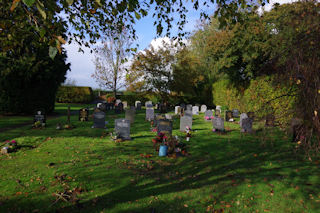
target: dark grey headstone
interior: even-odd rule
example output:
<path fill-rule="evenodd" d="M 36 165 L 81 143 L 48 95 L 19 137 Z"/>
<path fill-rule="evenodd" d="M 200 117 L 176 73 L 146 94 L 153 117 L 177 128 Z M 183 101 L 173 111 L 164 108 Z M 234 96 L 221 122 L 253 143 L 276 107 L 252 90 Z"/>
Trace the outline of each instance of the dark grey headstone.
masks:
<path fill-rule="evenodd" d="M 252 131 L 252 119 L 248 118 L 243 118 L 241 124 L 241 132 L 246 132 L 251 133 Z"/>
<path fill-rule="evenodd" d="M 230 121 L 230 119 L 233 119 L 232 112 L 233 111 L 229 111 L 229 110 L 225 112 L 225 119 L 226 121 Z"/>
<path fill-rule="evenodd" d="M 224 122 L 223 118 L 219 117 L 214 117 L 212 121 L 213 127 L 214 129 L 220 131 L 224 131 Z"/>
<path fill-rule="evenodd" d="M 96 128 L 105 128 L 105 113 L 101 111 L 97 111 L 99 112 L 94 112 L 93 115 L 93 127 Z"/>
<path fill-rule="evenodd" d="M 134 124 L 135 114 L 136 110 L 134 109 L 126 109 L 125 112 L 125 118 L 126 120 L 130 120 L 131 125 L 133 122 Z"/>
<path fill-rule="evenodd" d="M 116 119 L 115 122 L 115 132 L 118 138 L 121 138 L 125 140 L 129 140 L 131 139 L 130 134 L 130 120 L 122 119 Z"/>
<path fill-rule="evenodd" d="M 150 104 L 152 108 L 153 106 L 152 101 L 146 101 L 145 103 L 145 107 L 148 108 L 148 104 L 150 108 Z"/>
<path fill-rule="evenodd" d="M 88 121 L 89 115 L 89 109 L 85 108 L 83 108 L 79 110 L 79 121 Z"/>
<path fill-rule="evenodd" d="M 169 120 L 165 119 L 161 119 L 157 121 L 157 130 L 158 136 L 160 132 L 164 133 L 168 135 L 171 135 L 172 133 L 172 122 Z"/>
<path fill-rule="evenodd" d="M 123 111 L 123 105 L 120 101 L 120 104 L 119 102 L 117 106 L 115 106 L 115 113 L 118 114 L 122 113 Z"/>
<path fill-rule="evenodd" d="M 44 123 L 46 123 L 46 115 L 44 111 L 43 110 L 40 110 L 36 111 L 36 112 L 34 116 L 34 123 L 39 121 L 41 124 Z"/>
<path fill-rule="evenodd" d="M 136 105 L 136 110 L 141 110 L 141 102 L 138 102 Z"/>
<path fill-rule="evenodd" d="M 147 121 L 151 121 L 154 120 L 155 115 L 154 114 L 154 109 L 152 108 L 147 108 L 146 111 L 146 119 Z"/>
<path fill-rule="evenodd" d="M 187 126 L 189 126 L 192 130 L 192 117 L 185 116 L 181 116 L 183 117 L 180 117 L 180 130 L 181 132 L 185 132 Z"/>
<path fill-rule="evenodd" d="M 238 110 L 237 109 L 233 109 L 232 112 L 233 117 L 235 118 L 239 118 L 239 114 L 240 114 Z"/>

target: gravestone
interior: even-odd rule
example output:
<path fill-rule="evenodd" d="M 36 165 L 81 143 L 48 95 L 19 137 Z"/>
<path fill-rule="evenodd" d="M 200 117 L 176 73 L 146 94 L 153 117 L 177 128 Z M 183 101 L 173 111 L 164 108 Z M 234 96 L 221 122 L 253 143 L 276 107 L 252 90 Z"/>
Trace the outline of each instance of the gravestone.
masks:
<path fill-rule="evenodd" d="M 131 140 L 130 133 L 130 120 L 127 120 L 122 118 L 120 119 L 116 119 L 115 122 L 115 132 L 117 136 L 117 138 L 122 138 L 124 140 Z"/>
<path fill-rule="evenodd" d="M 134 123 L 135 115 L 136 110 L 134 109 L 126 109 L 125 112 L 125 119 L 130 121 L 130 124 Z"/>
<path fill-rule="evenodd" d="M 221 107 L 222 106 L 218 105 L 216 106 L 216 110 L 220 110 L 221 113 Z"/>
<path fill-rule="evenodd" d="M 152 101 L 146 101 L 145 104 L 146 109 L 148 106 L 148 105 L 152 105 Z"/>
<path fill-rule="evenodd" d="M 223 118 L 219 117 L 214 117 L 212 121 L 213 127 L 214 130 L 217 131 L 224 131 L 224 122 Z"/>
<path fill-rule="evenodd" d="M 215 111 L 215 115 L 216 117 L 220 117 L 221 115 L 221 110 L 220 109 L 216 109 Z"/>
<path fill-rule="evenodd" d="M 100 110 L 105 112 L 107 108 L 105 103 L 97 103 L 97 108 Z"/>
<path fill-rule="evenodd" d="M 243 118 L 241 124 L 241 132 L 245 132 L 250 133 L 252 132 L 252 125 L 253 121 L 252 119 L 248 117 L 249 118 Z"/>
<path fill-rule="evenodd" d="M 239 109 L 233 109 L 232 112 L 233 117 L 235 118 L 239 118 L 239 114 L 240 114 L 238 110 Z"/>
<path fill-rule="evenodd" d="M 154 109 L 152 108 L 147 108 L 146 111 L 146 119 L 147 121 L 151 121 L 154 120 L 155 115 L 154 114 Z"/>
<path fill-rule="evenodd" d="M 141 103 L 141 101 L 135 101 L 135 107 L 137 108 L 138 103 L 142 104 Z"/>
<path fill-rule="evenodd" d="M 165 114 L 165 118 L 168 120 L 172 120 L 172 115 L 170 114 Z"/>
<path fill-rule="evenodd" d="M 205 105 L 201 105 L 201 113 L 205 113 L 207 109 L 207 106 Z"/>
<path fill-rule="evenodd" d="M 265 126 L 267 126 L 271 127 L 275 126 L 275 116 L 272 114 L 268 114 L 266 117 L 266 122 Z"/>
<path fill-rule="evenodd" d="M 157 127 L 157 124 L 159 120 L 164 120 L 165 119 L 165 115 L 161 114 L 156 114 L 154 122 L 154 126 Z"/>
<path fill-rule="evenodd" d="M 157 133 L 159 136 L 160 132 L 164 133 L 168 135 L 171 135 L 172 133 L 172 122 L 169 120 L 165 119 L 161 119 L 157 121 Z"/>
<path fill-rule="evenodd" d="M 205 113 L 205 120 L 208 121 L 212 120 L 213 116 L 213 111 L 211 110 L 206 110 Z"/>
<path fill-rule="evenodd" d="M 175 106 L 175 114 L 179 114 L 181 111 L 180 106 Z"/>
<path fill-rule="evenodd" d="M 181 116 L 183 117 L 180 117 L 180 130 L 181 132 L 185 132 L 186 131 L 186 127 L 189 126 L 192 130 L 192 117 L 185 116 Z"/>
<path fill-rule="evenodd" d="M 248 115 L 246 113 L 242 113 L 240 116 L 240 123 L 239 121 L 240 125 L 240 128 L 242 128 L 242 123 L 243 119 L 249 118 L 248 117 Z"/>
<path fill-rule="evenodd" d="M 141 102 L 138 102 L 136 106 L 136 110 L 141 110 Z"/>
<path fill-rule="evenodd" d="M 157 104 L 159 103 L 155 104 L 155 109 L 158 110 L 159 108 L 159 104 Z"/>
<path fill-rule="evenodd" d="M 113 103 L 107 103 L 106 106 L 106 110 L 108 111 L 113 109 L 114 105 Z"/>
<path fill-rule="evenodd" d="M 193 114 L 191 110 L 187 110 L 184 112 L 184 116 L 192 117 L 190 118 L 192 119 Z"/>
<path fill-rule="evenodd" d="M 249 118 L 253 121 L 254 121 L 255 116 L 254 112 L 248 112 L 247 114 Z"/>
<path fill-rule="evenodd" d="M 128 105 L 127 101 L 123 101 L 122 104 L 123 102 L 123 107 L 125 110 L 128 106 Z"/>
<path fill-rule="evenodd" d="M 186 108 L 186 106 L 183 102 L 182 104 L 181 102 L 180 107 L 185 110 Z"/>
<path fill-rule="evenodd" d="M 193 105 L 189 104 L 186 106 L 186 110 L 188 110 L 192 111 L 192 106 Z"/>
<path fill-rule="evenodd" d="M 115 113 L 118 114 L 119 114 L 123 112 L 123 105 L 120 101 L 120 103 L 117 104 L 119 105 L 116 105 L 115 109 Z"/>
<path fill-rule="evenodd" d="M 93 128 L 105 128 L 105 113 L 102 111 L 97 111 L 93 113 Z"/>
<path fill-rule="evenodd" d="M 120 99 L 116 99 L 115 104 L 116 105 L 117 105 L 122 102 L 121 101 Z"/>
<path fill-rule="evenodd" d="M 229 111 L 229 110 L 225 112 L 225 119 L 226 121 L 230 121 L 232 118 L 233 120 L 232 111 Z"/>
<path fill-rule="evenodd" d="M 147 103 L 145 107 L 148 108 L 153 108 L 153 105 L 149 103 L 148 104 Z"/>
<path fill-rule="evenodd" d="M 34 123 L 39 121 L 41 124 L 45 124 L 46 122 L 46 115 L 44 111 L 45 110 L 40 110 L 36 111 L 36 112 L 34 116 Z"/>
<path fill-rule="evenodd" d="M 193 106 L 192 109 L 192 114 L 195 115 L 199 115 L 199 106 Z"/>
<path fill-rule="evenodd" d="M 79 121 L 88 121 L 89 115 L 89 109 L 85 108 L 83 108 L 79 110 Z"/>

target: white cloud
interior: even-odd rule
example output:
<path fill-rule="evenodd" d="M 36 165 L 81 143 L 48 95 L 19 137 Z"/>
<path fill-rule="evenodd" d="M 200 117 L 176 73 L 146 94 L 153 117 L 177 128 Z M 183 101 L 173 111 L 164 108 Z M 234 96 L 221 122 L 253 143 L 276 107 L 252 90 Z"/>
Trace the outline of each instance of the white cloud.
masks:
<path fill-rule="evenodd" d="M 282 4 L 291 3 L 299 1 L 300 0 L 269 0 L 269 3 L 262 7 L 262 5 L 258 10 L 259 14 L 263 14 L 263 11 L 270 11 L 273 7 L 273 5 L 277 3 Z"/>
<path fill-rule="evenodd" d="M 94 55 L 90 53 L 91 48 L 83 47 L 84 53 L 80 52 L 78 52 L 79 47 L 80 46 L 75 43 L 70 43 L 72 44 L 67 44 L 64 46 L 67 52 L 68 59 L 67 60 L 68 63 L 71 63 L 71 71 L 68 72 L 66 77 L 69 79 L 75 80 L 77 85 L 80 86 L 90 86 L 94 88 L 99 88 L 98 84 L 97 84 L 91 76 L 93 73 L 95 69 L 95 67 L 93 63 Z"/>

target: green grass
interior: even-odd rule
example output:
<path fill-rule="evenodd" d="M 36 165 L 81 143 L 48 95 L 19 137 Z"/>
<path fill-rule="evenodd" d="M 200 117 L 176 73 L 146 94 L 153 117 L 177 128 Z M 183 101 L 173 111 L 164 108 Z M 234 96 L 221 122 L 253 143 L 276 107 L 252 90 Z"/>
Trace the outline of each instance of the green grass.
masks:
<path fill-rule="evenodd" d="M 196 116 L 193 125 L 195 131 L 188 145 L 190 156 L 176 158 L 158 157 L 152 146 L 151 140 L 155 135 L 150 129 L 150 124 L 144 121 L 144 111 L 139 111 L 131 130 L 133 140 L 120 143 L 115 143 L 105 134 L 105 130 L 91 128 L 92 122 L 77 122 L 78 116 L 73 114 L 71 121 L 77 127 L 72 130 L 55 130 L 57 122 L 66 122 L 66 115 L 48 120 L 47 129 L 37 130 L 26 126 L 0 133 L 0 141 L 15 139 L 22 147 L 17 152 L 0 156 L 0 212 L 127 212 L 188 212 L 212 212 L 223 208 L 225 212 L 320 212 L 320 171 L 318 161 L 306 161 L 303 156 L 293 151 L 292 145 L 287 137 L 276 129 L 266 129 L 251 135 L 241 135 L 237 124 L 228 123 L 224 125 L 231 131 L 224 135 L 210 132 L 211 124 L 204 121 L 202 115 Z M 81 193 L 77 194 L 78 203 L 67 202 L 60 200 L 55 203 L 57 197 L 52 194 L 75 189 L 82 189 Z M 113 131 L 113 119 L 125 116 L 107 113 L 108 131 Z M 179 121 L 175 119 L 173 135 L 184 136 L 179 131 Z M 67 105 L 59 104 L 55 109 L 64 114 Z M 144 158 L 139 154 L 152 154 L 152 158 Z M 74 105 L 71 109 L 77 109 L 82 106 Z"/>

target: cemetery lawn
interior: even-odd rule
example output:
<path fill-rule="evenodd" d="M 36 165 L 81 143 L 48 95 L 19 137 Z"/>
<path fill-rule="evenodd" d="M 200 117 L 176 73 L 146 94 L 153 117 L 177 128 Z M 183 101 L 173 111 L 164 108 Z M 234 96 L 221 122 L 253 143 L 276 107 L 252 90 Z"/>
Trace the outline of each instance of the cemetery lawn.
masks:
<path fill-rule="evenodd" d="M 252 135 L 240 135 L 238 124 L 224 123 L 229 132 L 224 136 L 211 132 L 211 123 L 203 121 L 203 114 L 194 117 L 192 139 L 187 143 L 190 156 L 174 158 L 158 157 L 151 140 L 155 135 L 150 129 L 150 124 L 144 121 L 146 110 L 140 110 L 131 129 L 132 140 L 120 143 L 112 142 L 104 129 L 91 129 L 92 121 L 79 123 L 77 114 L 72 115 L 71 122 L 77 127 L 71 130 L 56 130 L 57 122 L 66 123 L 66 115 L 49 118 L 45 129 L 31 129 L 30 125 L 8 130 L 0 133 L 1 146 L 7 140 L 15 139 L 21 147 L 17 152 L 6 155 L 0 155 L 0 212 L 131 212 L 212 212 L 217 211 L 236 212 L 320 212 L 320 172 L 319 159 L 308 160 L 300 153 L 296 153 L 290 139 L 275 128 L 259 130 L 259 126 L 255 126 L 256 133 Z M 107 112 L 108 131 L 113 131 L 113 120 L 124 116 L 124 114 L 117 115 Z M 184 137 L 184 133 L 179 132 L 179 120 L 175 119 L 173 135 Z M 66 113 L 66 105 L 59 104 L 56 109 L 59 114 Z M 80 109 L 80 105 L 72 105 L 72 110 Z M 14 119 L 7 122 L 15 123 Z"/>

